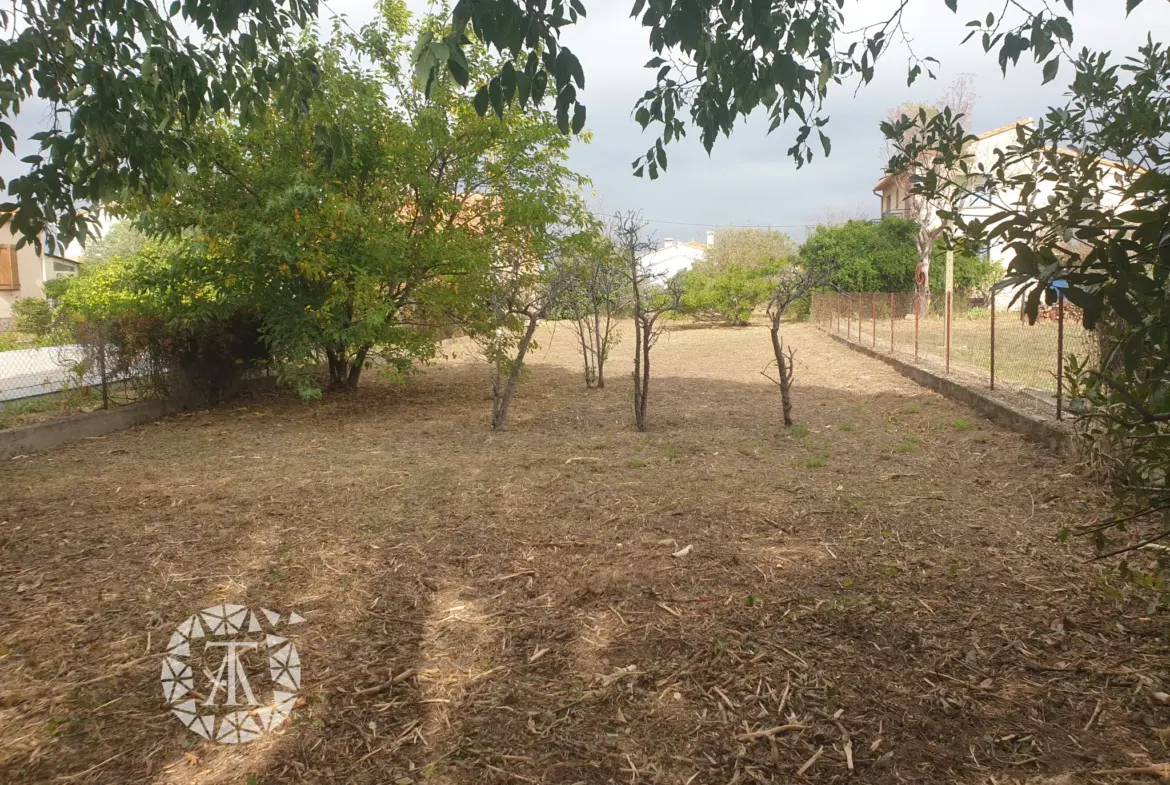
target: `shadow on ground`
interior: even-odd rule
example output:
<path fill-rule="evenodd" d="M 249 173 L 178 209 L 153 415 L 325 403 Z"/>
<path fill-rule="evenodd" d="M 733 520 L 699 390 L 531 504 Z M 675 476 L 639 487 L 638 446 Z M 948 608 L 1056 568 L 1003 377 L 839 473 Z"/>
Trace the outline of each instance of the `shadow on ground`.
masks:
<path fill-rule="evenodd" d="M 852 770 L 866 782 L 1002 782 L 1127 765 L 1151 753 L 1158 716 L 1147 695 L 1167 662 L 1156 625 L 1133 600 L 1108 598 L 1077 547 L 1054 542 L 1058 526 L 1099 515 L 1102 500 L 1069 465 L 867 361 L 830 347 L 842 366 L 808 370 L 797 392 L 798 431 L 776 428 L 778 402 L 767 382 L 724 381 L 678 373 L 653 380 L 650 433 L 630 429 L 629 381 L 615 373 L 609 390 L 582 391 L 578 375 L 558 365 L 536 364 L 504 434 L 489 431 L 487 386 L 479 366 L 446 364 L 403 386 L 370 384 L 358 394 L 308 406 L 279 394 L 185 416 L 12 463 L 5 471 L 0 540 L 0 772 L 6 782 L 257 783 L 738 782 L 840 781 Z M 157 676 L 173 625 L 200 608 L 223 602 L 296 610 L 308 619 L 296 638 L 304 666 L 303 702 L 286 725 L 251 744 L 235 747 L 204 742 L 168 716 Z"/>

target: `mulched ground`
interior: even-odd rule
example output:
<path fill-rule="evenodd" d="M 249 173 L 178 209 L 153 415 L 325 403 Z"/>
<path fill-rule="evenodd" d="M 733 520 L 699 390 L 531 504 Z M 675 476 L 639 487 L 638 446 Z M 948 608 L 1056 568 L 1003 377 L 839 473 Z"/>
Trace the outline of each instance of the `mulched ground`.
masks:
<path fill-rule="evenodd" d="M 1108 508 L 1104 492 L 1074 466 L 801 325 L 788 332 L 797 349 L 796 432 L 781 431 L 777 390 L 761 376 L 770 349 L 764 329 L 672 329 L 655 350 L 650 433 L 632 430 L 626 346 L 618 350 L 605 391 L 584 391 L 567 328 L 544 336 L 505 433 L 490 432 L 487 373 L 466 348 L 403 385 L 370 380 L 358 393 L 308 405 L 276 393 L 8 462 L 0 476 L 0 779 L 7 783 L 721 783 L 1116 783 L 1130 777 L 1096 772 L 1161 762 L 1167 717 L 1165 621 L 1096 564 L 1083 541 L 1057 542 L 1059 527 L 1092 522 Z M 301 700 L 288 723 L 249 745 L 204 742 L 169 715 L 158 680 L 161 658 L 174 626 L 201 608 L 224 602 L 300 612 L 307 620 L 294 635 L 304 666 Z"/>

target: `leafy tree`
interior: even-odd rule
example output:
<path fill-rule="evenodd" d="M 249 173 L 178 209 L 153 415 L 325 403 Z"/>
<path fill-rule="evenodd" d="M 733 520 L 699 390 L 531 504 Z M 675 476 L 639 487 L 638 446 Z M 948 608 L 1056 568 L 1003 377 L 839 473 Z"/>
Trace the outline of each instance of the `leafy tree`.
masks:
<path fill-rule="evenodd" d="M 989 162 L 972 160 L 965 152 L 972 139 L 956 117 L 905 118 L 884 128 L 888 137 L 903 140 L 910 125 L 917 125 L 909 143 L 900 143 L 891 170 L 927 151 L 942 163 L 935 174 L 914 177 L 914 188 L 924 199 L 949 189 L 972 194 L 976 182 L 993 206 L 993 214 L 980 220 L 950 213 L 962 240 L 974 245 L 995 239 L 1014 253 L 1004 286 L 1019 286 L 1029 318 L 1035 320 L 1042 300 L 1051 304 L 1057 296 L 1052 284 L 1062 280 L 1064 296 L 1083 310 L 1086 327 L 1099 329 L 1103 338 L 1099 359 L 1066 357 L 1065 371 L 1077 400 L 1088 402 L 1078 422 L 1089 451 L 1109 469 L 1118 495 L 1115 517 L 1080 531 L 1093 536 L 1102 555 L 1126 554 L 1129 569 L 1147 585 L 1162 587 L 1168 560 L 1166 550 L 1141 550 L 1170 535 L 1170 491 L 1165 470 L 1170 463 L 1170 244 L 1170 98 L 1164 86 L 1170 81 L 1170 53 L 1161 42 L 1149 40 L 1131 57 L 1117 63 L 1109 54 L 1083 50 L 1074 57 L 1059 50 L 1045 66 L 1045 80 L 1054 78 L 1062 61 L 1075 70 L 1068 104 L 1050 110 L 1041 125 L 1017 128 L 1016 139 Z"/>
<path fill-rule="evenodd" d="M 800 260 L 807 265 L 826 265 L 832 260 L 841 260 L 835 267 L 828 283 L 834 288 L 843 291 L 866 292 L 909 292 L 915 290 L 915 271 L 919 262 L 916 244 L 919 233 L 917 224 L 908 218 L 888 217 L 877 223 L 855 220 L 836 226 L 818 226 L 800 248 Z M 954 279 L 956 291 L 970 291 L 989 285 L 994 279 L 998 271 L 992 263 L 964 249 L 955 252 Z M 943 288 L 944 265 L 932 263 L 930 271 L 930 287 L 937 289 Z M 940 247 L 933 250 L 936 260 L 946 252 Z"/>
<path fill-rule="evenodd" d="M 138 230 L 132 220 L 118 220 L 101 238 L 95 238 L 84 248 L 84 258 L 87 263 L 96 263 L 107 261 L 116 256 L 131 256 L 137 253 L 148 241 L 147 236 Z"/>
<path fill-rule="evenodd" d="M 736 263 L 731 263 L 716 272 L 703 265 L 682 273 L 683 294 L 681 303 L 683 311 L 701 317 L 714 317 L 736 327 L 748 325 L 754 311 L 767 300 L 771 289 L 768 272 L 775 267 L 749 267 Z"/>
<path fill-rule="evenodd" d="M 716 234 L 714 244 L 707 249 L 705 259 L 695 264 L 692 268 L 715 272 L 720 272 L 734 264 L 746 269 L 758 269 L 793 257 L 798 249 L 795 242 L 786 234 L 777 230 L 750 228 L 720 229 Z"/>
<path fill-rule="evenodd" d="M 147 242 L 134 254 L 116 256 L 104 263 L 85 266 L 59 295 L 59 320 L 65 323 L 73 342 L 83 346 L 82 378 L 93 368 L 102 367 L 109 378 L 124 379 L 139 388 L 137 393 L 180 399 L 194 395 L 212 401 L 232 392 L 244 372 L 269 360 L 255 306 L 237 287 L 217 286 L 215 282 L 230 274 L 231 260 L 185 241 Z"/>
<path fill-rule="evenodd" d="M 945 224 L 939 215 L 939 210 L 953 206 L 956 194 L 952 189 L 939 195 L 946 200 L 941 203 L 914 193 L 910 187 L 910 177 L 934 170 L 936 157 L 932 151 L 924 150 L 916 158 L 907 161 L 907 168 L 890 175 L 895 181 L 899 192 L 905 195 L 905 214 L 917 223 L 915 241 L 918 257 L 916 271 L 921 270 L 924 274 L 926 285 L 915 289 L 924 297 L 919 306 L 923 312 L 929 312 L 930 292 L 936 288 L 932 274 L 935 242 L 945 229 Z M 942 112 L 950 112 L 957 116 L 968 118 L 973 110 L 975 99 L 969 75 L 959 75 L 952 84 L 945 97 L 935 104 L 904 104 L 890 111 L 889 120 L 896 121 L 908 116 L 927 118 Z M 917 127 L 909 124 L 903 134 L 902 143 L 910 143 Z M 895 146 L 887 139 L 887 154 L 892 156 L 896 153 Z"/>
<path fill-rule="evenodd" d="M 491 328 L 490 273 L 495 245 L 511 243 L 541 257 L 538 238 L 560 217 L 566 194 L 581 181 L 562 166 L 568 143 L 543 112 L 516 113 L 505 121 L 477 116 L 456 82 L 443 77 L 425 98 L 402 72 L 412 35 L 402 4 L 386 2 L 380 18 L 355 35 L 337 28 L 323 47 L 320 85 L 308 113 L 289 120 L 272 111 L 250 124 L 227 119 L 208 123 L 193 172 L 178 179 L 168 197 L 148 205 L 140 221 L 147 230 L 185 237 L 231 262 L 214 285 L 238 290 L 258 307 L 267 341 L 291 379 L 310 395 L 313 389 L 304 372 L 325 357 L 331 387 L 354 389 L 373 354 L 400 372 L 433 353 L 437 337 L 424 327 L 455 318 L 469 331 Z"/>
<path fill-rule="evenodd" d="M 768 277 L 797 254 L 796 244 L 782 231 L 759 229 L 728 229 L 718 231 L 715 243 L 709 248 L 705 259 L 693 265 L 683 278 L 684 295 L 682 303 L 684 311 L 697 315 L 718 318 L 732 325 L 741 326 L 748 324 L 754 311 L 768 299 L 772 287 Z"/>
<path fill-rule="evenodd" d="M 555 261 L 552 274 L 560 278 L 558 303 L 559 313 L 572 321 L 583 363 L 586 387 L 605 388 L 605 366 L 611 350 L 620 338 L 618 321 L 630 298 L 629 285 L 621 257 L 612 239 L 598 230 L 583 232 Z"/>
<path fill-rule="evenodd" d="M 11 34 L 0 40 L 0 140 L 14 154 L 19 140 L 8 119 L 44 100 L 51 125 L 28 138 L 40 149 L 23 159 L 32 169 L 6 184 L 13 200 L 1 207 L 0 222 L 39 247 L 41 233 L 63 244 L 93 236 L 99 216 L 88 207 L 125 198 L 130 193 L 149 195 L 164 192 L 172 177 L 198 158 L 198 130 L 210 114 L 231 109 L 245 122 L 273 110 L 289 114 L 304 103 L 316 75 L 313 50 L 297 37 L 317 13 L 317 0 L 260 0 L 244 3 L 221 0 L 188 0 L 166 4 L 140 0 L 99 3 L 76 0 L 20 0 L 0 12 L 0 25 Z"/>

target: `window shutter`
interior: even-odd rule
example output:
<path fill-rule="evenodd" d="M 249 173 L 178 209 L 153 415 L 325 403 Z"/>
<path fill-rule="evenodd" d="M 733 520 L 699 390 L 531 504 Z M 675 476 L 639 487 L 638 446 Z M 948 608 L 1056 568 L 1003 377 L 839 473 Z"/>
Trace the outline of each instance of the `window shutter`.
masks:
<path fill-rule="evenodd" d="M 18 258 L 15 245 L 0 245 L 0 290 L 14 291 L 20 289 Z"/>

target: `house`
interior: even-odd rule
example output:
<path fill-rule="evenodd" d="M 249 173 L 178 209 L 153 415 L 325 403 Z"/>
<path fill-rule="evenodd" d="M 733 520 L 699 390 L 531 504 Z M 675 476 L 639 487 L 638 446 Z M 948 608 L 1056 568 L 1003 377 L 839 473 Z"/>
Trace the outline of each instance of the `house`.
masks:
<path fill-rule="evenodd" d="M 669 278 L 682 271 L 688 269 L 695 263 L 705 259 L 708 249 L 714 246 L 715 234 L 713 230 L 707 230 L 707 244 L 689 241 L 682 241 L 671 238 L 664 239 L 662 248 L 651 252 L 642 257 L 643 264 L 654 274 Z"/>
<path fill-rule="evenodd" d="M 20 298 L 45 298 L 44 282 L 60 277 L 77 275 L 80 265 L 78 261 L 61 256 L 48 254 L 43 251 L 39 254 L 31 243 L 17 249 L 18 239 L 7 225 L 0 229 L 0 330 L 12 329 L 14 319 L 13 303 Z"/>
<path fill-rule="evenodd" d="M 887 173 L 872 190 L 881 199 L 881 215 L 883 219 L 892 216 L 910 218 L 922 222 L 930 229 L 941 227 L 942 221 L 937 215 L 936 205 L 918 205 L 911 199 L 909 177 Z M 1006 150 L 1017 143 L 1017 127 L 1032 127 L 1034 120 L 1025 118 L 979 135 L 965 152 L 973 171 L 991 171 L 996 161 L 996 150 Z M 992 191 L 994 186 L 989 175 L 986 183 L 972 188 L 973 193 L 965 194 L 954 206 L 964 218 L 985 220 L 1000 211 L 991 201 L 1000 204 L 1014 204 L 1020 196 L 1017 189 Z M 1121 201 L 1126 175 L 1125 167 L 1120 163 L 1103 159 L 1099 162 L 1107 204 L 1114 207 Z M 983 255 L 1006 271 L 1014 255 L 1001 240 L 995 240 L 984 246 Z M 1039 179 L 1035 190 L 1029 198 L 1034 203 L 1044 203 L 1053 193 L 1053 183 Z M 1006 308 L 1016 295 L 1017 289 L 997 291 L 996 298 L 997 307 Z M 1019 163 L 1008 174 L 1013 175 L 1026 171 L 1027 163 Z M 1079 155 L 1075 151 L 1058 149 L 1064 155 Z"/>

